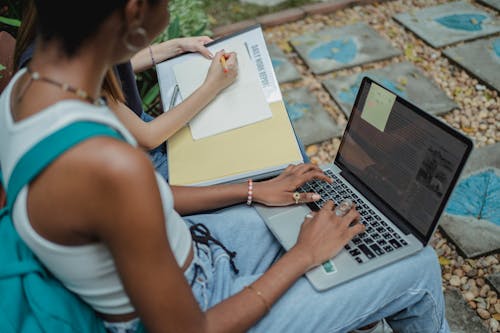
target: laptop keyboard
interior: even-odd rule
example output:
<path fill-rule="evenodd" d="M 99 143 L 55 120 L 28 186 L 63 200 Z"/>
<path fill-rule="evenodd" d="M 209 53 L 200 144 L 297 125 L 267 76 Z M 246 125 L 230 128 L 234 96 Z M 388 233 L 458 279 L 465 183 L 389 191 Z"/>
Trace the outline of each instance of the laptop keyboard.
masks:
<path fill-rule="evenodd" d="M 354 237 L 345 247 L 345 249 L 357 263 L 361 264 L 368 261 L 399 249 L 409 244 L 373 210 L 357 195 L 336 175 L 330 170 L 326 170 L 325 173 L 334 180 L 332 184 L 319 180 L 313 180 L 305 184 L 297 190 L 300 192 L 313 192 L 321 195 L 321 199 L 311 204 L 314 208 L 319 209 L 329 200 L 333 200 L 337 206 L 343 199 L 350 199 L 355 203 L 356 208 L 360 215 L 360 222 L 366 226 L 365 232 Z"/>

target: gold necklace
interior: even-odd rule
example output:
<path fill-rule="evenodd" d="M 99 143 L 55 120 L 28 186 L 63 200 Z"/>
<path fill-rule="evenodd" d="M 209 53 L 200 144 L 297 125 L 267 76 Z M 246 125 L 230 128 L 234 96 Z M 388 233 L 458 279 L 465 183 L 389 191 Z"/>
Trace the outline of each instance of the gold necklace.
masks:
<path fill-rule="evenodd" d="M 41 76 L 39 72 L 33 71 L 28 65 L 27 71 L 30 76 L 30 80 L 27 84 L 23 92 L 19 98 L 19 100 L 22 98 L 29 85 L 34 81 L 40 81 L 48 83 L 54 85 L 58 87 L 64 91 L 70 92 L 92 104 L 100 106 L 105 104 L 102 98 L 92 98 L 84 89 L 76 88 L 66 83 L 62 83 L 47 77 Z"/>

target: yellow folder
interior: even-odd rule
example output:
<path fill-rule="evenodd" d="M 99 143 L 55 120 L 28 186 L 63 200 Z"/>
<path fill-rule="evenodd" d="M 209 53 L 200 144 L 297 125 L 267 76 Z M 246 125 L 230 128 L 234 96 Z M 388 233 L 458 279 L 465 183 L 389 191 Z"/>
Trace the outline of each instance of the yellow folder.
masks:
<path fill-rule="evenodd" d="M 243 181 L 249 178 L 258 179 L 277 174 L 288 165 L 303 162 L 302 156 L 289 118 L 283 102 L 279 101 L 270 104 L 272 114 L 271 118 L 249 125 L 199 140 L 193 140 L 189 126 L 183 128 L 167 141 L 168 151 L 169 181 L 170 185 L 206 185 L 218 183 Z"/>

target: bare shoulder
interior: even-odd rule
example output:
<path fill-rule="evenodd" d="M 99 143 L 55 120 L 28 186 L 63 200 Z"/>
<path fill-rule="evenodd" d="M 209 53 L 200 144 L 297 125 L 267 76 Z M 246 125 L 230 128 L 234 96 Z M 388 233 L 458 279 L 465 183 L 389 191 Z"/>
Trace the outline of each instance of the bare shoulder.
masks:
<path fill-rule="evenodd" d="M 154 169 L 146 153 L 124 142 L 112 138 L 98 137 L 88 140 L 74 147 L 65 153 L 49 166 L 30 186 L 29 201 L 28 206 L 31 222 L 37 231 L 51 240 L 64 244 L 71 245 L 83 243 L 99 239 L 99 228 L 104 228 L 120 221 L 119 216 L 132 210 L 141 202 L 140 198 L 150 196 L 155 197 L 156 193 L 151 193 L 151 187 L 155 188 L 156 180 L 154 174 Z"/>

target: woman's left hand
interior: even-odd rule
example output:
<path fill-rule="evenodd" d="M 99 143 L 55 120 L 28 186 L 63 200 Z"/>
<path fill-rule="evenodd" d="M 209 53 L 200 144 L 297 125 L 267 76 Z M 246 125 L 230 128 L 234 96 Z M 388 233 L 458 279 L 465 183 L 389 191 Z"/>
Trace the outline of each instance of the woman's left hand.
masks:
<path fill-rule="evenodd" d="M 205 47 L 205 43 L 206 44 L 213 41 L 210 37 L 206 36 L 198 36 L 194 37 L 187 37 L 178 39 L 179 46 L 183 52 L 197 52 L 204 56 L 204 57 L 208 59 L 213 59 L 213 54 Z"/>
<path fill-rule="evenodd" d="M 314 179 L 322 180 L 332 184 L 332 179 L 324 174 L 324 173 L 317 165 L 307 164 L 289 165 L 280 175 L 267 181 L 255 182 L 253 193 L 254 201 L 269 206 L 285 206 L 297 203 L 294 194 L 298 188 L 305 183 Z M 298 198 L 298 203 L 306 203 L 316 201 L 320 199 L 319 193 L 300 193 L 300 198 Z"/>

